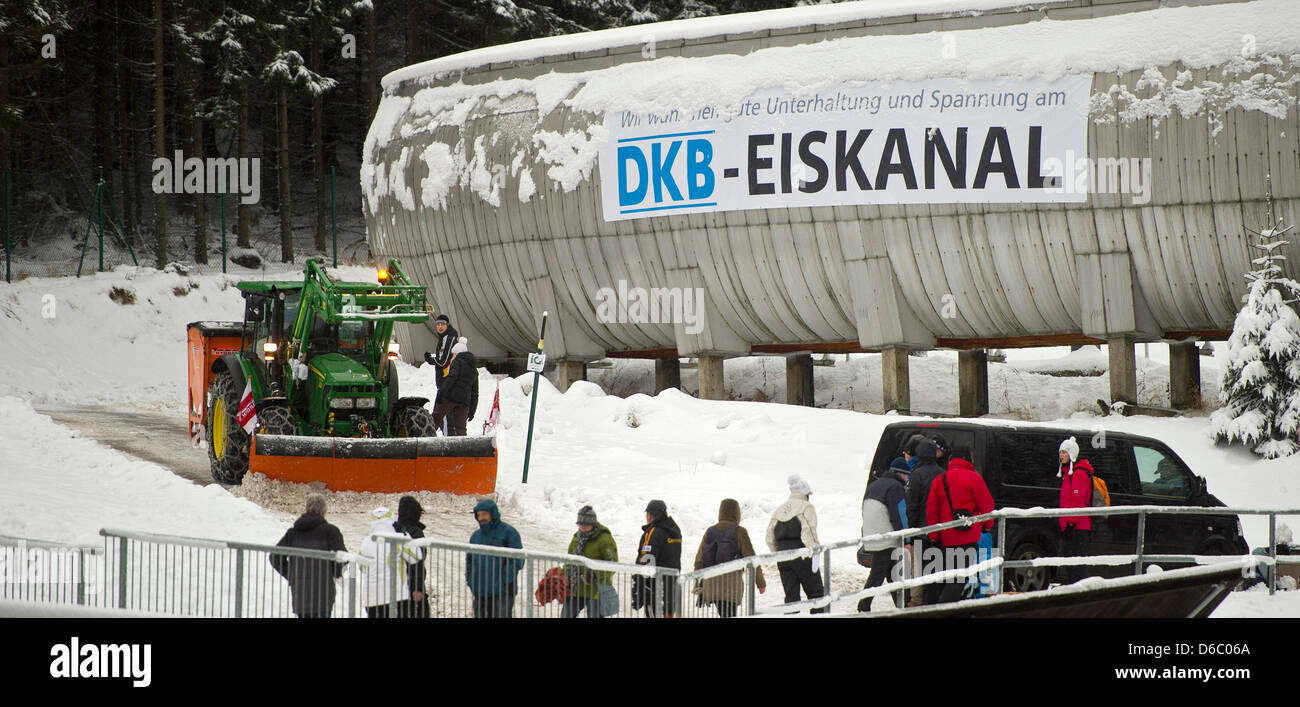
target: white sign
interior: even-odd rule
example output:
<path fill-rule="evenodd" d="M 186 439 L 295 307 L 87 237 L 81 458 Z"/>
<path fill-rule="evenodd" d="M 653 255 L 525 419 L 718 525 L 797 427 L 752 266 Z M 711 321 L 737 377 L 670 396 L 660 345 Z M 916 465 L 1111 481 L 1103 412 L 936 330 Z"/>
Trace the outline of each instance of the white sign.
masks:
<path fill-rule="evenodd" d="M 715 105 L 687 115 L 669 106 L 662 112 L 608 111 L 604 122 L 610 138 L 601 149 L 599 162 L 604 216 L 607 221 L 730 210 L 869 204 L 1083 202 L 1088 194 L 1062 187 L 1061 168 L 1087 156 L 1087 131 L 1091 76 L 1068 76 L 1056 80 L 1014 79 L 968 81 L 953 79 L 847 85 L 810 94 L 762 92 L 751 95 L 725 116 Z"/>
<path fill-rule="evenodd" d="M 530 353 L 528 356 L 526 369 L 531 372 L 535 372 L 540 373 L 544 371 L 546 356 L 541 353 Z"/>

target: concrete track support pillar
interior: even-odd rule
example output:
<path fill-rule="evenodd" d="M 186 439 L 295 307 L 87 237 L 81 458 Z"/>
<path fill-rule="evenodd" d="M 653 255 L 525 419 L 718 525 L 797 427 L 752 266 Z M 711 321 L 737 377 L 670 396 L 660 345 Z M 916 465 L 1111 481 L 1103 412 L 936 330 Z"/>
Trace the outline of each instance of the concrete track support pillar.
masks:
<path fill-rule="evenodd" d="M 908 349 L 901 347 L 886 347 L 881 350 L 882 360 L 883 406 L 884 410 L 910 411 L 910 391 Z"/>
<path fill-rule="evenodd" d="M 988 357 L 986 349 L 960 351 L 958 361 L 959 405 L 959 414 L 963 417 L 978 417 L 989 413 L 988 380 Z"/>
<path fill-rule="evenodd" d="M 717 355 L 702 354 L 697 357 L 698 365 L 698 386 L 699 390 L 698 397 L 705 400 L 722 400 L 726 399 L 724 383 L 724 357 Z"/>
<path fill-rule="evenodd" d="M 1195 342 L 1169 344 L 1170 376 L 1170 407 L 1183 410 L 1200 408 L 1202 403 L 1199 347 Z"/>
<path fill-rule="evenodd" d="M 786 402 L 791 405 L 814 406 L 814 367 L 811 353 L 802 352 L 791 355 L 786 358 Z"/>
<path fill-rule="evenodd" d="M 1135 349 L 1134 341 L 1131 337 L 1121 336 L 1108 339 L 1110 391 L 1111 403 L 1122 402 L 1137 405 L 1137 387 Z"/>
<path fill-rule="evenodd" d="M 561 393 L 566 392 L 574 381 L 585 380 L 586 370 L 585 362 L 578 360 L 560 360 L 556 362 L 557 387 Z"/>
<path fill-rule="evenodd" d="M 655 360 L 655 394 L 671 388 L 681 388 L 680 362 L 678 358 L 664 358 Z"/>

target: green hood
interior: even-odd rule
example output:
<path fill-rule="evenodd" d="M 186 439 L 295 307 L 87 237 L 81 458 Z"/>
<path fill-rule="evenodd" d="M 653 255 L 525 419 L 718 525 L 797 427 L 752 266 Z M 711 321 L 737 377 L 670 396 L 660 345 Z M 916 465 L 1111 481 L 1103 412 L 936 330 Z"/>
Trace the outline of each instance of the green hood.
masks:
<path fill-rule="evenodd" d="M 310 362 L 311 375 L 322 377 L 324 385 L 335 386 L 352 386 L 374 384 L 374 380 L 364 366 L 340 353 L 325 353 L 312 358 Z"/>

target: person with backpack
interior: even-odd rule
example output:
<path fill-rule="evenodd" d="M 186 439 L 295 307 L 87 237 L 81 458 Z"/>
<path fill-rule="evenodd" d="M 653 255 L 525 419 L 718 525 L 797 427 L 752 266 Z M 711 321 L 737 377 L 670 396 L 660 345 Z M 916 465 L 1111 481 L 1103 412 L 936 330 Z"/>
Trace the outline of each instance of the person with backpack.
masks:
<path fill-rule="evenodd" d="M 372 522 L 369 534 L 361 545 L 361 555 L 374 561 L 361 586 L 362 601 L 369 618 L 388 618 L 392 616 L 403 618 L 428 618 L 427 602 L 423 592 L 424 583 L 422 550 L 413 550 L 404 544 L 412 538 L 405 525 L 397 520 L 389 506 L 380 506 L 371 511 Z M 395 582 L 391 576 L 393 559 L 390 555 L 395 548 L 397 557 Z M 392 613 L 393 604 L 391 594 L 394 582 L 397 590 L 396 613 Z M 376 540 L 376 536 L 384 538 L 383 544 Z"/>
<path fill-rule="evenodd" d="M 970 447 L 961 446 L 953 449 L 947 470 L 936 477 L 929 492 L 926 510 L 926 525 L 933 525 L 993 512 L 994 502 L 985 482 L 972 465 Z M 976 524 L 945 529 L 928 535 L 942 549 L 944 570 L 963 569 L 976 563 L 981 533 L 991 531 L 996 522 L 990 519 Z M 959 600 L 968 581 L 966 576 L 936 584 L 940 589 L 935 603 L 946 603 Z"/>
<path fill-rule="evenodd" d="M 718 513 L 718 523 L 707 529 L 696 556 L 694 569 L 699 570 L 756 554 L 746 529 L 738 524 L 741 518 L 739 502 L 728 497 L 721 502 Z M 737 608 L 744 596 L 744 571 L 738 571 L 704 579 L 698 587 L 701 604 L 713 604 L 721 617 L 728 618 L 736 616 Z M 761 567 L 755 566 L 755 584 L 760 594 L 765 592 L 766 582 Z"/>
<path fill-rule="evenodd" d="M 1088 460 L 1079 458 L 1080 449 L 1077 441 L 1073 436 L 1060 443 L 1058 454 L 1060 469 L 1057 476 L 1061 479 L 1060 497 L 1060 508 L 1086 508 L 1094 504 L 1094 470 Z M 1062 533 L 1061 556 L 1066 557 L 1083 557 L 1088 555 L 1092 531 L 1092 517 L 1087 515 L 1077 516 L 1063 516 L 1058 519 Z M 1069 583 L 1077 582 L 1090 574 L 1085 566 L 1074 565 L 1067 567 L 1066 573 Z"/>
<path fill-rule="evenodd" d="M 862 537 L 892 532 L 908 527 L 906 514 L 905 489 L 911 470 L 907 462 L 902 456 L 892 462 L 889 469 L 867 485 L 862 507 Z M 895 542 L 886 540 L 862 542 L 862 548 L 871 554 L 871 571 L 864 589 L 880 586 L 889 579 L 896 563 L 903 556 Z M 870 612 L 873 597 L 865 597 L 858 603 L 858 612 Z M 895 600 L 900 609 L 905 606 L 904 593 L 899 591 Z"/>
<path fill-rule="evenodd" d="M 811 494 L 810 485 L 797 474 L 792 474 L 787 480 L 791 496 L 773 513 L 767 529 L 766 538 L 769 548 L 774 552 L 816 546 L 818 542 L 816 535 L 816 512 L 808 499 Z M 787 604 L 800 601 L 800 588 L 810 600 L 824 597 L 825 590 L 820 570 L 820 556 L 813 558 L 802 558 L 777 562 Z M 811 609 L 811 614 L 824 613 L 829 611 L 829 606 Z"/>
<path fill-rule="evenodd" d="M 908 520 L 908 527 L 920 528 L 926 525 L 927 503 L 933 482 L 945 470 L 938 464 L 938 446 L 932 440 L 924 439 L 917 444 L 912 473 L 906 488 L 906 509 Z M 924 535 L 916 536 L 913 542 L 913 551 L 921 565 L 931 564 L 931 557 L 934 553 L 932 544 Z M 942 586 L 927 583 L 919 588 L 920 604 L 928 605 L 936 603 Z M 917 593 L 913 591 L 914 599 Z"/>

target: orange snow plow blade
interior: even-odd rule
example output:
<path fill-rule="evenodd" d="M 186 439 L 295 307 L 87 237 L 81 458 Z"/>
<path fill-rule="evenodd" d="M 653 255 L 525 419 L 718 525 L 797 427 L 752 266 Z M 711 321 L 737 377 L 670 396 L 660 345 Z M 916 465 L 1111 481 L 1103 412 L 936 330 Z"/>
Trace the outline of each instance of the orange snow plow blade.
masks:
<path fill-rule="evenodd" d="M 379 439 L 317 437 L 259 434 L 254 436 L 249 462 L 249 473 L 261 473 L 272 479 L 300 483 L 323 482 L 329 490 L 392 493 L 421 490 L 459 494 L 489 494 L 494 491 L 497 469 L 496 450 L 491 437 L 431 437 Z"/>

